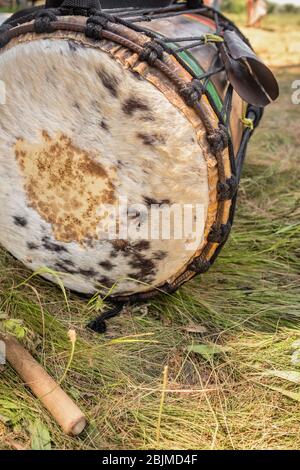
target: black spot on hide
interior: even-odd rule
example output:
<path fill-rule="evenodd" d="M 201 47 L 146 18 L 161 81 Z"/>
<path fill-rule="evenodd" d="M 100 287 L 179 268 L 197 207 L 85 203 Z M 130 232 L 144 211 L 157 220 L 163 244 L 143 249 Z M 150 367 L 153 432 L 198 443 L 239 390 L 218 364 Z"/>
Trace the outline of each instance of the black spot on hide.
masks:
<path fill-rule="evenodd" d="M 61 252 L 68 252 L 68 250 L 64 247 L 55 243 L 50 241 L 49 237 L 43 237 L 42 242 L 43 242 L 43 246 L 46 250 L 58 253 Z"/>
<path fill-rule="evenodd" d="M 27 219 L 25 217 L 19 216 L 15 216 L 13 217 L 15 225 L 19 226 L 20 227 L 26 227 L 28 223 Z"/>

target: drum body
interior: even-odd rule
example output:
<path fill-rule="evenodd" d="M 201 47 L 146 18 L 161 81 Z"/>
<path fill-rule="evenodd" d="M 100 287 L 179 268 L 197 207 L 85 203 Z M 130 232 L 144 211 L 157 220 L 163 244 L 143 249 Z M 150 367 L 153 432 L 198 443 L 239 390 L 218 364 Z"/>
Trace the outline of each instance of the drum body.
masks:
<path fill-rule="evenodd" d="M 200 110 L 186 100 L 182 85 L 189 84 L 193 78 L 191 71 L 201 75 L 209 71 L 219 52 L 214 42 L 181 52 L 175 57 L 165 51 L 160 59 L 146 60 L 137 52 L 146 47 L 150 40 L 147 35 L 119 22 L 106 23 L 107 32 L 98 40 L 85 35 L 86 16 L 60 16 L 58 27 L 49 32 L 33 31 L 32 21 L 14 27 L 10 40 L 0 51 L 0 78 L 5 85 L 6 100 L 0 109 L 0 243 L 30 269 L 55 282 L 60 278 L 66 287 L 78 292 L 108 294 L 116 300 L 143 299 L 160 291 L 170 292 L 197 273 L 206 270 L 227 236 L 234 205 L 234 192 L 220 197 L 220 187 L 235 178 L 234 156 L 240 147 L 244 129 L 241 121 L 243 101 L 233 90 L 230 116 L 226 123 L 231 143 L 212 147 L 209 132 L 219 138 L 220 118 L 229 87 L 226 72 L 222 71 L 203 81 L 210 94 L 199 96 Z M 217 26 L 211 17 L 182 12 L 179 16 L 156 17 L 151 21 L 138 21 L 139 27 L 157 33 L 157 37 L 197 37 L 214 33 Z M 170 233 L 164 236 L 153 222 L 157 214 L 163 222 L 169 221 Z M 192 229 L 177 232 L 187 207 Z M 179 45 L 174 40 L 167 42 L 170 49 Z"/>

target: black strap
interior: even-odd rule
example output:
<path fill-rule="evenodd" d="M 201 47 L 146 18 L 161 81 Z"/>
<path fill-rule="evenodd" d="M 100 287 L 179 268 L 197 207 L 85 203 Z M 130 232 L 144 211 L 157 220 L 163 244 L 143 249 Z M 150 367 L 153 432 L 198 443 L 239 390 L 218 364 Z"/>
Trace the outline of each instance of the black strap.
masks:
<path fill-rule="evenodd" d="M 45 7 L 46 8 L 59 8 L 63 2 L 63 0 L 46 0 Z"/>
<path fill-rule="evenodd" d="M 97 10 L 97 11 L 101 10 L 101 7 L 100 0 L 64 0 L 59 7 L 63 16 L 64 12 L 68 14 L 88 16 L 88 13 L 92 11 L 93 10 Z"/>
<path fill-rule="evenodd" d="M 127 8 L 159 8 L 168 6 L 175 2 L 172 0 L 101 0 L 101 7 L 104 9 Z"/>
<path fill-rule="evenodd" d="M 101 8 L 105 9 L 128 8 L 136 7 L 137 8 L 158 8 L 167 6 L 175 2 L 172 0 L 100 0 Z M 92 7 L 87 6 L 90 0 L 70 0 L 69 3 L 73 3 L 72 8 L 83 8 L 88 9 Z M 45 8 L 57 8 L 63 5 L 63 0 L 46 0 Z"/>
<path fill-rule="evenodd" d="M 104 333 L 106 330 L 106 325 L 105 320 L 107 320 L 116 316 L 121 313 L 122 310 L 124 306 L 124 302 L 119 302 L 121 303 L 118 303 L 110 309 L 105 311 L 99 316 L 93 320 L 90 321 L 87 325 L 87 327 L 95 332 L 100 333 Z"/>
<path fill-rule="evenodd" d="M 194 9 L 199 8 L 202 4 L 203 6 L 203 1 L 201 0 L 187 0 L 187 8 L 190 9 Z"/>

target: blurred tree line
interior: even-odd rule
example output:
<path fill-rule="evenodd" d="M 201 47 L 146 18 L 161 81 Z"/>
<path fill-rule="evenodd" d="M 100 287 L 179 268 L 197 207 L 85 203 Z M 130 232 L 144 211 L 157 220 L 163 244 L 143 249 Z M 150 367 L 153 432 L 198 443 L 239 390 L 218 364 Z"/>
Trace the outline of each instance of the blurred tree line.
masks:
<path fill-rule="evenodd" d="M 245 12 L 246 8 L 246 0 L 223 0 L 221 9 L 225 12 L 239 14 Z M 268 13 L 272 13 L 278 11 L 290 13 L 300 13 L 300 8 L 293 3 L 289 3 L 284 5 L 280 5 L 272 2 L 273 1 L 268 1 Z"/>

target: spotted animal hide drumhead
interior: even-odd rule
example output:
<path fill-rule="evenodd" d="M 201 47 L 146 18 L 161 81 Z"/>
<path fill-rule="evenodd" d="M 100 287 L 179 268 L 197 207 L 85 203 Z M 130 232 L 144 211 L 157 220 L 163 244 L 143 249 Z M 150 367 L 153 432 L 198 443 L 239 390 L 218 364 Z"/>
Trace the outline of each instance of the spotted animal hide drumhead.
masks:
<path fill-rule="evenodd" d="M 156 86 L 140 74 L 131 70 L 110 54 L 83 41 L 76 40 L 65 33 L 63 38 L 54 35 L 50 38 L 25 36 L 17 39 L 0 51 L 0 78 L 6 87 L 6 102 L 1 106 L 0 123 L 0 244 L 33 271 L 40 271 L 44 277 L 57 282 L 56 272 L 67 288 L 84 293 L 106 292 L 112 287 L 112 296 L 143 292 L 158 287 L 181 272 L 203 243 L 204 225 L 197 227 L 197 243 L 192 250 L 186 248 L 193 237 L 188 233 L 181 237 L 145 236 L 154 216 L 150 210 L 151 206 L 160 209 L 175 204 L 181 205 L 198 204 L 206 223 L 209 203 L 209 186 L 207 148 L 204 130 L 194 127 L 183 111 L 184 103 L 178 99 L 178 106 Z M 116 238 L 108 238 L 107 233 L 113 210 L 117 215 L 117 226 L 122 213 L 128 224 L 127 238 L 120 236 L 121 230 L 117 227 Z"/>

